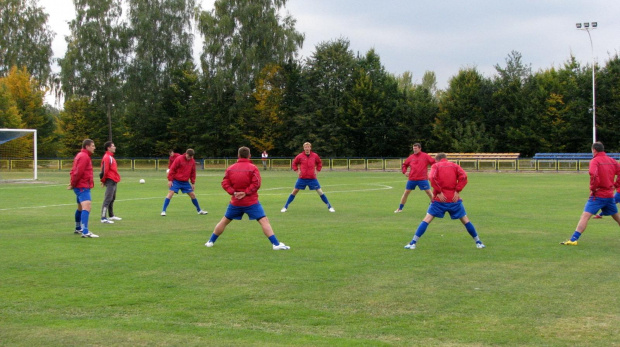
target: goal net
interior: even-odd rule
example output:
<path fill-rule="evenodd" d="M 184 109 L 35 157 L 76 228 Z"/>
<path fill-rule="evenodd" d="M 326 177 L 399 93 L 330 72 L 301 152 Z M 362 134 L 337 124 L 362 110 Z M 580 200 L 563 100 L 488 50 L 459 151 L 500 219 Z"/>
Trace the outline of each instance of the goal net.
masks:
<path fill-rule="evenodd" d="M 0 129 L 0 181 L 19 180 L 37 180 L 37 133 L 36 129 Z"/>

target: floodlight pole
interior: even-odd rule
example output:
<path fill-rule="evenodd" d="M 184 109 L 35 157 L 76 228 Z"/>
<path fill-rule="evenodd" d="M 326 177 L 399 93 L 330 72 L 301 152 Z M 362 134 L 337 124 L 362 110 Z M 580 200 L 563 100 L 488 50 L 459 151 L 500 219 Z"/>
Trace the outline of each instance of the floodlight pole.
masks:
<path fill-rule="evenodd" d="M 596 115 L 595 78 L 595 74 L 596 64 L 593 47 L 593 42 L 591 37 L 590 30 L 593 30 L 597 28 L 598 24 L 597 22 L 592 22 L 590 27 L 590 23 L 584 22 L 582 28 L 582 23 L 577 23 L 576 26 L 578 30 L 587 31 L 591 46 L 592 58 L 593 63 L 592 68 L 592 125 L 592 129 L 593 143 L 596 142 Z"/>

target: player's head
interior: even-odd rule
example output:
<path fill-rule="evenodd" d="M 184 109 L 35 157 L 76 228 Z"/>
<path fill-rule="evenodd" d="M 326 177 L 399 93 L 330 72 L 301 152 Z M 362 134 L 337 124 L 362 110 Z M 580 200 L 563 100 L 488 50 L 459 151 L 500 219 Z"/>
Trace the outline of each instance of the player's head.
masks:
<path fill-rule="evenodd" d="M 303 145 L 304 152 L 307 154 L 309 154 L 312 148 L 312 146 L 310 142 L 305 142 Z"/>
<path fill-rule="evenodd" d="M 89 139 L 85 139 L 82 144 L 82 149 L 84 149 L 88 150 L 91 154 L 94 153 L 95 149 L 96 148 L 93 140 Z"/>
<path fill-rule="evenodd" d="M 95 143 L 94 142 L 94 141 L 90 139 L 85 139 L 82 144 L 82 148 L 85 149 L 89 146 Z"/>
<path fill-rule="evenodd" d="M 447 155 L 444 153 L 437 153 L 435 157 L 435 161 L 439 162 L 440 161 L 447 158 Z"/>
<path fill-rule="evenodd" d="M 195 153 L 193 149 L 192 150 L 191 148 L 186 150 L 185 155 L 188 160 L 194 157 Z"/>
<path fill-rule="evenodd" d="M 594 142 L 591 148 L 594 153 L 594 151 L 599 152 L 604 152 L 604 147 L 602 143 L 600 142 Z"/>
<path fill-rule="evenodd" d="M 421 150 L 421 144 L 419 143 L 414 143 L 413 145 L 413 149 L 414 153 L 418 154 Z"/>
<path fill-rule="evenodd" d="M 112 141 L 106 141 L 104 145 L 104 149 L 105 151 L 109 151 L 113 153 L 115 152 L 116 147 Z"/>
<path fill-rule="evenodd" d="M 238 157 L 241 158 L 249 159 L 250 157 L 250 149 L 247 147 L 243 146 L 238 149 Z"/>
<path fill-rule="evenodd" d="M 169 151 L 169 155 L 173 155 L 175 152 L 175 150 L 174 149 L 170 149 Z"/>

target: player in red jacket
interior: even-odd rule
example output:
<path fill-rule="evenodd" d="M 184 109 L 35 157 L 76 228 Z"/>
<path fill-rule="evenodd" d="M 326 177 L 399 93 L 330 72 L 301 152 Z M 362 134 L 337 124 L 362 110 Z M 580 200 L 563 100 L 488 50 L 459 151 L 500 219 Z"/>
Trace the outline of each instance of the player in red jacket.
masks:
<path fill-rule="evenodd" d="M 238 151 L 238 161 L 226 169 L 225 175 L 221 185 L 226 192 L 232 196 L 227 210 L 224 216 L 216 226 L 210 238 L 204 246 L 212 247 L 220 235 L 224 232 L 226 227 L 234 220 L 241 220 L 244 214 L 247 214 L 250 220 L 257 220 L 265 234 L 272 244 L 272 250 L 288 250 L 290 247 L 278 241 L 262 206 L 258 200 L 258 191 L 261 185 L 261 178 L 259 170 L 250 160 L 251 155 L 249 147 L 241 147 Z"/>
<path fill-rule="evenodd" d="M 199 215 L 206 215 L 208 212 L 201 209 L 194 192 L 195 188 L 196 172 L 196 164 L 194 158 L 194 149 L 187 149 L 184 155 L 177 157 L 171 166 L 168 175 L 168 183 L 169 191 L 164 201 L 163 210 L 162 208 L 161 216 L 166 216 L 166 210 L 174 194 L 178 194 L 179 189 L 183 193 L 187 193 L 196 208 Z"/>
<path fill-rule="evenodd" d="M 421 144 L 416 142 L 413 146 L 413 154 L 408 157 L 402 164 L 402 173 L 406 175 L 409 168 L 408 180 L 405 191 L 402 196 L 398 209 L 393 212 L 396 213 L 401 213 L 404 206 L 411 191 L 417 187 L 426 193 L 430 200 L 432 201 L 432 196 L 428 180 L 428 167 L 435 163 L 435 159 L 426 153 L 421 151 Z"/>
<path fill-rule="evenodd" d="M 620 214 L 618 211 L 614 197 L 614 192 L 620 185 L 620 164 L 614 159 L 608 156 L 604 151 L 604 145 L 600 142 L 594 142 L 591 148 L 593 158 L 590 162 L 589 166 L 590 184 L 590 196 L 585 206 L 573 236 L 568 240 L 560 243 L 564 245 L 576 246 L 581 235 L 585 231 L 589 219 L 600 210 L 602 215 L 610 215 L 620 226 Z"/>
<path fill-rule="evenodd" d="M 94 187 L 92 159 L 91 157 L 96 148 L 93 140 L 89 139 L 84 139 L 81 150 L 74 159 L 72 168 L 70 172 L 70 184 L 66 189 L 73 190 L 77 198 L 77 209 L 75 213 L 75 219 L 76 227 L 74 233 L 79 234 L 84 238 L 97 238 L 98 236 L 90 232 L 88 228 L 89 215 L 91 210 L 92 201 L 90 189 Z"/>
<path fill-rule="evenodd" d="M 314 152 L 311 151 L 312 147 L 311 143 L 307 142 L 303 144 L 304 151 L 295 157 L 292 163 L 292 167 L 293 171 L 298 171 L 298 178 L 294 188 L 281 212 L 286 212 L 289 206 L 293 201 L 299 190 L 305 190 L 306 186 L 311 190 L 316 190 L 322 200 L 327 206 L 329 212 L 335 212 L 335 209 L 331 205 L 323 192 L 317 179 L 317 172 L 321 171 L 322 167 L 322 162 L 319 156 Z"/>
<path fill-rule="evenodd" d="M 118 170 L 116 159 L 114 158 L 116 147 L 112 141 L 109 141 L 104 144 L 105 152 L 101 162 L 101 171 L 103 174 L 100 180 L 101 182 L 101 186 L 106 188 L 104 195 L 104 199 L 101 212 L 101 222 L 111 224 L 122 219 L 114 214 L 113 209 L 114 202 L 116 198 L 117 184 L 121 179 Z"/>
<path fill-rule="evenodd" d="M 460 219 L 467 231 L 475 241 L 476 247 L 480 249 L 485 247 L 478 236 L 475 228 L 468 218 L 460 197 L 460 193 L 467 184 L 467 176 L 464 170 L 458 164 L 447 161 L 446 153 L 438 153 L 435 158 L 436 163 L 431 168 L 430 177 L 430 181 L 433 188 L 433 199 L 425 217 L 418 227 L 414 236 L 411 242 L 404 247 L 407 249 L 415 249 L 418 240 L 425 232 L 428 226 L 435 217 L 442 219 L 447 211 L 450 215 L 451 219 Z"/>

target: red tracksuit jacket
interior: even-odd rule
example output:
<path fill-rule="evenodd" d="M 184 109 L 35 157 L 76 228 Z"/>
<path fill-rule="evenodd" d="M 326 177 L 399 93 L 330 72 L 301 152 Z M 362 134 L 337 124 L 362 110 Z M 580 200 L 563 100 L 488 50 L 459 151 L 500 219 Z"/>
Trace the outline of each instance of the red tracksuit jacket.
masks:
<path fill-rule="evenodd" d="M 92 154 L 86 149 L 81 149 L 74 159 L 72 168 L 70 172 L 70 183 L 73 188 L 94 188 L 93 169 L 91 157 Z"/>
<path fill-rule="evenodd" d="M 420 152 L 417 154 L 413 154 L 408 157 L 402 165 L 402 172 L 404 175 L 409 167 L 410 169 L 409 176 L 408 180 L 428 180 L 428 166 L 435 164 L 435 160 L 431 156 L 424 152 Z"/>
<path fill-rule="evenodd" d="M 614 198 L 614 189 L 620 187 L 620 164 L 614 159 L 606 155 L 606 152 L 597 152 L 594 156 L 589 165 L 590 185 L 591 196 L 602 198 Z"/>
<path fill-rule="evenodd" d="M 322 162 L 320 158 L 316 153 L 311 151 L 309 155 L 307 155 L 303 152 L 297 155 L 294 159 L 292 163 L 292 167 L 294 171 L 300 170 L 299 178 L 306 179 L 317 179 L 316 172 L 321 171 L 322 167 Z"/>
<path fill-rule="evenodd" d="M 248 159 L 239 157 L 237 162 L 226 169 L 224 178 L 221 184 L 223 189 L 232 195 L 236 192 L 245 192 L 246 196 L 240 200 L 232 196 L 231 203 L 234 206 L 249 206 L 258 203 L 258 190 L 261 185 L 261 177 L 258 168 Z"/>
<path fill-rule="evenodd" d="M 193 184 L 195 184 L 196 174 L 196 166 L 195 161 L 192 157 L 189 161 L 184 154 L 176 158 L 172 165 L 168 174 L 168 181 L 176 180 L 179 181 L 189 181 Z"/>
<path fill-rule="evenodd" d="M 431 167 L 430 178 L 430 182 L 433 189 L 433 201 L 440 201 L 437 195 L 442 192 L 448 202 L 452 202 L 455 192 L 461 192 L 467 184 L 467 176 L 464 170 L 457 164 L 447 161 L 447 159 L 442 159 L 441 161 L 436 163 Z"/>

